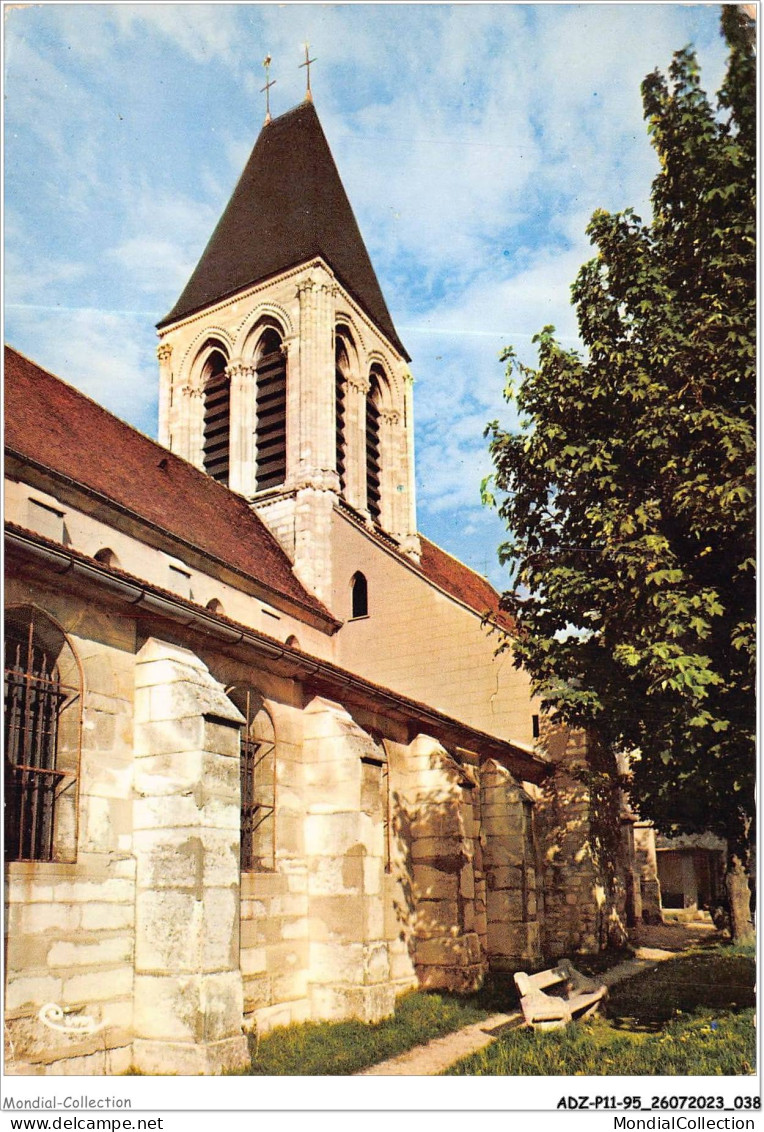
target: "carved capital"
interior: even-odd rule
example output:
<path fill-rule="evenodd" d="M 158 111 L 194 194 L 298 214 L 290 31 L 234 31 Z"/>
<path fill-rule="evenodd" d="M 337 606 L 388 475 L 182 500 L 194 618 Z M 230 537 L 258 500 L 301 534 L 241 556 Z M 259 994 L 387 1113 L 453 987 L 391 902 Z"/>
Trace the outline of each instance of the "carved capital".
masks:
<path fill-rule="evenodd" d="M 199 388 L 196 388 L 190 385 L 186 385 L 181 388 L 182 394 L 190 398 L 197 397 L 201 398 L 203 395 L 203 390 Z"/>
<path fill-rule="evenodd" d="M 311 293 L 316 290 L 317 286 L 318 286 L 316 282 L 312 277 L 309 277 L 298 284 L 296 290 L 298 297 L 302 297 L 306 293 Z"/>
<path fill-rule="evenodd" d="M 171 344 L 166 342 L 158 344 L 156 352 L 159 363 L 162 365 L 169 362 L 172 356 L 173 348 Z"/>
<path fill-rule="evenodd" d="M 367 378 L 361 375 L 349 374 L 346 379 L 348 386 L 357 392 L 365 396 L 370 392 L 371 385 Z"/>
<path fill-rule="evenodd" d="M 256 374 L 256 367 L 252 364 L 239 359 L 230 362 L 226 368 L 226 376 L 230 379 L 252 377 Z"/>
<path fill-rule="evenodd" d="M 380 411 L 380 416 L 382 420 L 391 425 L 395 425 L 398 424 L 401 418 L 399 410 L 382 408 Z"/>

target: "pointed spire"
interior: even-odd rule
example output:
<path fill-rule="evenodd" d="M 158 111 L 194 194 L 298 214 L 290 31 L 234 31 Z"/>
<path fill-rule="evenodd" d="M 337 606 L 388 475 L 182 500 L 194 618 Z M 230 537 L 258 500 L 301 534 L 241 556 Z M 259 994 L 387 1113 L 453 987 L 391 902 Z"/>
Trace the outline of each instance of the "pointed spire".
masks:
<path fill-rule="evenodd" d="M 305 52 L 305 61 L 299 65 L 300 69 L 306 68 L 307 80 L 307 86 L 305 98 L 305 101 L 311 102 L 313 101 L 310 83 L 310 65 L 317 60 L 315 57 L 311 59 L 309 55 L 309 45 L 307 42 L 304 46 Z"/>
<path fill-rule="evenodd" d="M 271 87 L 276 84 L 276 80 L 271 81 L 269 78 L 269 70 L 271 62 L 271 56 L 267 55 L 263 63 L 265 69 L 266 79 L 266 85 L 261 89 L 261 93 L 265 91 L 266 97 L 266 108 L 265 125 L 271 123 L 270 100 L 269 96 Z"/>

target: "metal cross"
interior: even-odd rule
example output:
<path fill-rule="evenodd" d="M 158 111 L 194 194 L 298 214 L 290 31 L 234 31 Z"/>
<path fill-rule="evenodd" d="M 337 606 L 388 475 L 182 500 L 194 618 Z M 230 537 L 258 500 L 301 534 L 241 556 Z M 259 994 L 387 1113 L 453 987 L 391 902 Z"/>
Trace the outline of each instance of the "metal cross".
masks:
<path fill-rule="evenodd" d="M 312 101 L 312 96 L 310 84 L 310 65 L 317 60 L 315 58 L 311 59 L 309 56 L 309 44 L 305 43 L 305 62 L 299 65 L 300 69 L 304 67 L 307 68 L 307 80 L 306 101 Z"/>
<path fill-rule="evenodd" d="M 266 109 L 265 124 L 267 124 L 271 121 L 270 106 L 270 98 L 269 100 L 270 89 L 276 82 L 276 80 L 270 81 L 269 78 L 269 69 L 271 62 L 271 56 L 267 55 L 263 63 L 265 69 L 266 79 L 266 84 L 260 91 L 266 93 Z"/>

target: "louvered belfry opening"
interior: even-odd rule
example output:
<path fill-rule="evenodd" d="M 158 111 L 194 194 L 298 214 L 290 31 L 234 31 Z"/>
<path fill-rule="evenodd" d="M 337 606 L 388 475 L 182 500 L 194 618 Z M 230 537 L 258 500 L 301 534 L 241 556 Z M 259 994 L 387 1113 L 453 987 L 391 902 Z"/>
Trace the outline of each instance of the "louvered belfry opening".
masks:
<path fill-rule="evenodd" d="M 345 430 L 346 398 L 346 383 L 349 366 L 347 350 L 340 336 L 336 338 L 335 358 L 335 392 L 336 414 L 336 467 L 340 482 L 341 493 L 345 495 L 346 481 L 346 453 Z"/>
<path fill-rule="evenodd" d="M 226 372 L 226 360 L 223 354 L 216 350 L 210 356 L 205 365 L 203 377 L 204 404 L 203 461 L 204 469 L 213 479 L 227 485 L 229 481 L 230 409 L 230 382 Z"/>
<path fill-rule="evenodd" d="M 5 621 L 5 722 L 4 733 L 5 765 L 4 782 L 5 804 L 5 860 L 53 860 L 55 856 L 55 823 L 57 802 L 62 792 L 74 784 L 74 775 L 58 766 L 59 736 L 62 712 L 78 696 L 78 689 L 66 685 L 62 680 L 57 661 L 64 642 L 63 633 L 41 632 L 38 614 L 31 609 L 11 611 Z"/>
<path fill-rule="evenodd" d="M 286 477 L 286 359 L 279 334 L 274 329 L 267 329 L 260 340 L 256 370 L 257 376 L 256 408 L 257 418 L 257 436 L 256 489 L 260 491 L 282 485 Z"/>
<path fill-rule="evenodd" d="M 366 459 L 367 505 L 371 517 L 375 523 L 379 523 L 381 514 L 381 461 L 380 438 L 380 392 L 379 375 L 372 369 L 371 378 L 371 386 L 366 401 Z"/>

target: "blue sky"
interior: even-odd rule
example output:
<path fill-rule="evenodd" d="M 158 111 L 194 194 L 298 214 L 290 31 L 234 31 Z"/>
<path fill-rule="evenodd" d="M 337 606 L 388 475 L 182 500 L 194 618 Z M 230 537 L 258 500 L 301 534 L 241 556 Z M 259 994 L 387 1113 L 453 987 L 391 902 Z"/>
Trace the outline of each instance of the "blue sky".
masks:
<path fill-rule="evenodd" d="M 156 433 L 156 322 L 170 310 L 207 242 L 259 132 L 264 112 L 262 59 L 270 53 L 274 116 L 300 102 L 304 93 L 303 44 L 311 43 L 313 98 L 414 373 L 419 529 L 502 587 L 505 576 L 495 559 L 502 526 L 479 502 L 479 482 L 490 469 L 483 429 L 496 416 L 511 425 L 499 352 L 510 343 L 530 362 L 532 334 L 551 321 L 565 343 L 576 344 L 576 326 L 568 292 L 579 266 L 592 254 L 584 230 L 594 209 L 635 207 L 644 217 L 656 165 L 641 115 L 639 82 L 653 68 L 667 69 L 673 51 L 692 41 L 698 50 L 706 90 L 717 90 L 725 63 L 717 5 L 612 4 L 148 4 L 51 4 L 5 9 L 5 339 L 150 435 Z"/>

